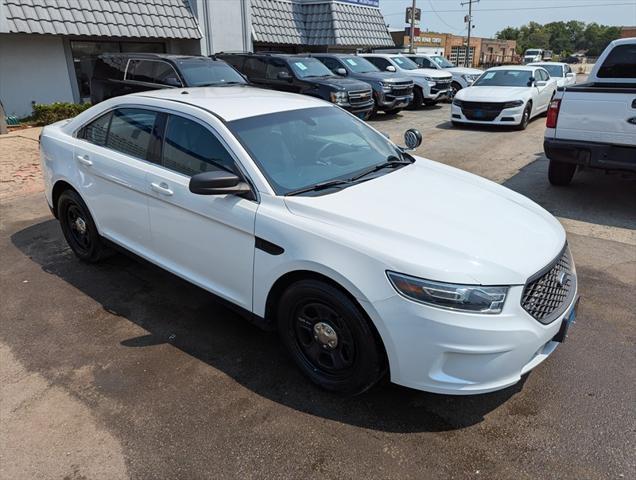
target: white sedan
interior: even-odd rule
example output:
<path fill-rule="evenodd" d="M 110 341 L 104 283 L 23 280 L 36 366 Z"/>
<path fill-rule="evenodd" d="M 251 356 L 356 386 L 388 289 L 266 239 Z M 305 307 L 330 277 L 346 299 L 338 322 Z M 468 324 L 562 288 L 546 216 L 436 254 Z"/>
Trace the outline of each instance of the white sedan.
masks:
<path fill-rule="evenodd" d="M 454 98 L 451 108 L 451 121 L 453 125 L 470 124 L 497 125 L 513 125 L 520 129 L 525 129 L 531 118 L 546 112 L 557 87 L 556 80 L 552 79 L 546 70 L 541 67 L 523 66 L 502 66 L 486 70 L 470 87 L 460 90 Z"/>
<path fill-rule="evenodd" d="M 551 77 L 556 80 L 557 86 L 559 88 L 576 84 L 576 74 L 567 63 L 557 62 L 539 62 L 528 64 L 528 66 L 540 67 L 545 69 Z"/>
<path fill-rule="evenodd" d="M 527 198 L 485 179 L 408 153 L 362 121 L 334 105 L 309 97 L 244 86 L 162 90 L 118 97 L 100 103 L 71 120 L 44 127 L 40 140 L 47 201 L 72 251 L 84 262 L 97 262 L 114 243 L 231 303 L 260 325 L 278 329 L 282 342 L 295 362 L 308 378 L 325 389 L 352 394 L 365 391 L 385 375 L 398 384 L 428 391 L 455 394 L 473 394 L 500 389 L 513 384 L 552 353 L 574 319 L 577 294 L 576 274 L 562 226 L 554 217 Z M 410 129 L 404 139 L 412 149 L 421 143 L 421 135 Z"/>

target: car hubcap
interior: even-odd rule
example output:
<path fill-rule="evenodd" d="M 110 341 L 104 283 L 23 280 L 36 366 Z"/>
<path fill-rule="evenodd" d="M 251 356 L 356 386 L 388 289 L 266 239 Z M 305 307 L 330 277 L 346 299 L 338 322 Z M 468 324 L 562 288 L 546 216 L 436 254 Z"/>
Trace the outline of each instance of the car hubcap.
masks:
<path fill-rule="evenodd" d="M 334 309 L 324 303 L 314 302 L 309 302 L 301 305 L 296 309 L 294 331 L 297 344 L 303 356 L 313 369 L 331 375 L 345 374 L 353 365 L 355 357 L 355 347 L 352 334 L 344 318 L 337 313 Z"/>
<path fill-rule="evenodd" d="M 71 205 L 67 211 L 67 219 L 71 235 L 77 246 L 82 250 L 88 250 L 90 247 L 90 237 L 88 231 L 87 223 L 84 217 L 82 210 L 76 205 Z"/>

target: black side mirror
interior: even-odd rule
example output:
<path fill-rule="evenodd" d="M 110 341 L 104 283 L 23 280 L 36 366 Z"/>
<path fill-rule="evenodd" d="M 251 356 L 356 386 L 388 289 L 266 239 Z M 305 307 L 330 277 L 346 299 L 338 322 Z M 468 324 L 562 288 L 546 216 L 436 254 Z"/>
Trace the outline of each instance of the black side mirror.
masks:
<path fill-rule="evenodd" d="M 277 79 L 290 82 L 292 81 L 292 78 L 288 71 L 281 70 L 283 71 L 279 71 L 277 75 Z"/>
<path fill-rule="evenodd" d="M 250 186 L 233 173 L 220 170 L 203 172 L 191 177 L 189 184 L 189 189 L 192 193 L 200 195 L 236 195 L 245 194 L 251 192 Z"/>
<path fill-rule="evenodd" d="M 531 76 L 528 81 L 528 86 L 534 86 L 535 80 L 536 80 L 535 77 Z"/>
<path fill-rule="evenodd" d="M 406 146 L 405 150 L 413 150 L 420 146 L 422 142 L 422 135 L 419 130 L 415 129 L 408 129 L 404 135 L 405 146 Z"/>
<path fill-rule="evenodd" d="M 176 77 L 168 77 L 164 79 L 163 83 L 166 85 L 174 87 L 181 87 L 182 85 L 181 81 Z"/>

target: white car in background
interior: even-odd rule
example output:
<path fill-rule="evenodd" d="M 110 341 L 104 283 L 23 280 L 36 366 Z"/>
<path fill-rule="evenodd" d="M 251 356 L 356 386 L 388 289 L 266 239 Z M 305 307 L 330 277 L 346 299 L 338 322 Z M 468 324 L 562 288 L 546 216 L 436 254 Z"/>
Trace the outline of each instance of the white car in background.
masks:
<path fill-rule="evenodd" d="M 483 72 L 484 70 L 472 68 L 456 66 L 443 56 L 439 55 L 411 54 L 403 54 L 423 68 L 443 70 L 452 74 L 452 81 L 449 96 L 452 98 L 460 89 L 469 87 Z"/>
<path fill-rule="evenodd" d="M 576 84 L 576 74 L 567 63 L 557 62 L 539 62 L 528 64 L 528 66 L 542 67 L 547 71 L 551 78 L 555 79 L 557 83 L 557 87 L 563 87 Z"/>
<path fill-rule="evenodd" d="M 242 86 L 160 90 L 112 98 L 86 110 L 75 118 L 44 127 L 41 136 L 41 154 L 46 198 L 72 251 L 84 262 L 97 262 L 112 242 L 226 300 L 253 321 L 277 330 L 290 356 L 307 377 L 325 389 L 351 394 L 363 392 L 388 373 L 393 382 L 422 390 L 453 394 L 476 394 L 508 387 L 547 358 L 564 339 L 576 311 L 577 279 L 563 227 L 552 215 L 525 197 L 483 178 L 409 153 L 340 107 L 312 97 Z M 419 132 L 409 129 L 404 139 L 411 150 L 422 142 Z"/>
<path fill-rule="evenodd" d="M 414 85 L 412 106 L 418 107 L 422 105 L 433 105 L 449 97 L 452 79 L 452 74 L 435 69 L 422 69 L 414 62 L 402 54 L 385 54 L 373 53 L 371 54 L 358 54 L 372 63 L 382 71 L 397 72 L 413 80 Z"/>
<path fill-rule="evenodd" d="M 451 107 L 451 121 L 453 125 L 470 124 L 495 125 L 506 125 L 515 126 L 519 129 L 525 129 L 530 119 L 547 111 L 551 100 L 556 90 L 556 80 L 551 78 L 546 70 L 542 67 L 520 66 L 501 66 L 486 70 L 470 87 L 460 90 L 454 98 Z"/>

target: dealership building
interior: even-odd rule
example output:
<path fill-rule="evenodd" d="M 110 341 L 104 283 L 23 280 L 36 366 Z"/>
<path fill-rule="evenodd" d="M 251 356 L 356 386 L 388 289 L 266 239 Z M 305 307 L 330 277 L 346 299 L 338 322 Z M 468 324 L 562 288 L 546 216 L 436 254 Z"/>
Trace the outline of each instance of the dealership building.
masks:
<path fill-rule="evenodd" d="M 379 9 L 379 0 L 54 0 L 0 0 L 0 99 L 7 115 L 26 116 L 32 112 L 32 103 L 80 102 L 90 98 L 90 80 L 96 56 L 106 52 L 148 52 L 207 55 L 215 52 L 271 50 L 290 52 L 317 51 L 355 51 L 359 49 L 390 47 L 394 45 Z"/>

